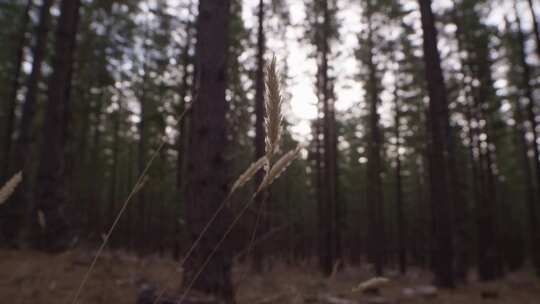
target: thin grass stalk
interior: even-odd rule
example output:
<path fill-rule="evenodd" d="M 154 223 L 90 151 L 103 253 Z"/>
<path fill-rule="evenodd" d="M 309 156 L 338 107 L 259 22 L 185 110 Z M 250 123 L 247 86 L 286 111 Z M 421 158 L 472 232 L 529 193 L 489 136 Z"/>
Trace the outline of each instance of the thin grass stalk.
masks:
<path fill-rule="evenodd" d="M 259 244 L 267 240 L 275 234 L 280 231 L 291 226 L 293 224 L 289 223 L 287 223 L 273 229 L 254 241 L 251 247 L 252 250 L 255 247 Z M 249 247 L 247 247 L 241 251 L 234 256 L 232 260 L 237 261 L 242 257 L 247 256 Z"/>
<path fill-rule="evenodd" d="M 230 233 L 231 233 L 233 229 L 236 225 L 244 213 L 248 210 L 250 205 L 258 193 L 254 193 L 251 198 L 240 211 L 237 215 L 224 233 L 221 238 L 197 272 L 195 276 L 191 281 L 184 292 L 181 297 L 176 303 L 181 304 L 186 297 L 189 292 L 200 275 L 201 275 L 205 268 L 211 260 L 214 255 Z"/>
<path fill-rule="evenodd" d="M 248 258 L 250 254 L 252 249 L 255 242 L 257 232 L 260 222 L 262 215 L 261 217 L 263 207 L 266 202 L 266 196 L 260 203 L 259 209 L 257 213 L 256 219 L 253 230 L 253 231 L 245 254 Z M 238 282 L 237 281 L 237 285 L 247 277 L 248 271 L 246 270 L 241 276 Z M 262 192 L 261 195 L 262 195 L 266 192 Z"/>
<path fill-rule="evenodd" d="M 97 262 L 108 242 L 118 223 L 128 206 L 132 198 L 138 191 L 142 189 L 146 180 L 148 171 L 155 159 L 159 154 L 166 142 L 165 138 L 163 138 L 157 150 L 155 151 L 137 180 L 132 190 L 124 202 L 113 223 L 107 233 L 103 239 L 102 243 L 99 248 L 95 255 L 89 268 L 85 274 L 72 300 L 72 304 L 76 304 L 78 299 L 92 272 Z M 178 123 L 182 121 L 190 108 L 188 106 L 183 112 L 180 116 Z"/>
<path fill-rule="evenodd" d="M 188 250 L 186 254 L 179 263 L 178 267 L 182 268 L 187 260 L 191 257 L 191 255 L 197 246 L 200 242 L 207 231 L 227 204 L 231 197 L 233 192 L 229 192 L 228 196 L 226 198 L 220 205 L 216 210 L 210 219 L 203 228 L 201 232 L 197 238 Z M 156 298 L 153 302 L 153 304 L 157 304 L 158 302 L 164 295 L 168 289 L 167 287 L 163 287 Z"/>
<path fill-rule="evenodd" d="M 180 262 L 178 267 L 182 268 L 202 239 L 203 237 L 221 212 L 228 203 L 233 194 L 240 188 L 246 184 L 255 174 L 259 170 L 262 168 L 265 163 L 266 158 L 263 157 L 254 163 L 242 174 L 240 176 L 234 184 L 227 196 L 223 201 L 218 207 L 209 220 L 205 225 L 197 238 L 194 242 L 190 247 L 185 255 Z M 158 302 L 164 295 L 169 288 L 165 287 L 161 289 L 156 298 L 153 302 L 153 304 L 157 304 Z"/>

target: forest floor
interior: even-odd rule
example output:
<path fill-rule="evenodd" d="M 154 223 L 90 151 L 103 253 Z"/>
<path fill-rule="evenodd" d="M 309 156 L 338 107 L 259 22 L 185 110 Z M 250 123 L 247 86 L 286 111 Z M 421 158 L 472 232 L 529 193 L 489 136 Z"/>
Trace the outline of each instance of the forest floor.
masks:
<path fill-rule="evenodd" d="M 237 299 L 239 304 L 298 303 L 370 303 L 370 299 L 375 303 L 417 303 L 458 304 L 495 303 L 540 304 L 540 280 L 534 278 L 531 273 L 523 272 L 509 274 L 504 280 L 489 284 L 483 284 L 473 280 L 466 286 L 450 291 L 437 291 L 435 295 L 428 296 L 415 294 L 414 290 L 422 287 L 429 286 L 430 276 L 426 273 L 413 269 L 408 275 L 392 277 L 390 283 L 382 289 L 379 297 L 374 299 L 364 294 L 350 292 L 353 287 L 370 278 L 369 272 L 365 269 L 347 267 L 331 278 L 324 279 L 312 264 L 292 267 L 277 262 L 273 268 L 262 276 L 246 272 L 247 267 L 243 264 L 235 269 L 235 284 L 237 284 Z M 91 262 L 92 254 L 79 251 L 72 251 L 57 255 L 51 255 L 30 251 L 0 251 L 0 303 L 27 304 L 71 303 L 73 295 Z M 87 285 L 82 292 L 80 303 L 98 303 L 135 304 L 136 295 L 142 284 L 154 282 L 159 285 L 170 284 L 174 287 L 179 285 L 181 271 L 173 260 L 154 257 L 141 259 L 118 252 L 107 252 L 99 261 Z M 496 291 L 497 298 L 484 299 L 481 294 Z"/>

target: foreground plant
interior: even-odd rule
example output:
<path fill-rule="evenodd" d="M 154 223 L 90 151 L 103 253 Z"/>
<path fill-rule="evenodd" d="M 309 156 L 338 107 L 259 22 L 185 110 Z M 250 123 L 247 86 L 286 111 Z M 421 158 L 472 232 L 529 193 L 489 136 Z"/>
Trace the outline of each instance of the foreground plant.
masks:
<path fill-rule="evenodd" d="M 183 301 L 206 266 L 238 222 L 242 216 L 249 208 L 256 196 L 268 188 L 286 169 L 296 158 L 301 150 L 300 146 L 279 156 L 283 117 L 282 108 L 283 99 L 281 94 L 280 79 L 277 67 L 275 55 L 266 67 L 266 77 L 265 84 L 266 88 L 265 101 L 265 129 L 266 133 L 265 144 L 265 155 L 261 158 L 250 165 L 236 180 L 233 184 L 227 196 L 214 213 L 185 255 L 178 266 L 182 267 L 192 254 L 209 228 L 227 204 L 234 193 L 252 180 L 259 170 L 265 170 L 265 174 L 263 179 L 256 189 L 256 190 L 238 213 L 197 272 L 186 288 L 178 303 Z M 163 288 L 159 293 L 153 303 L 158 303 L 165 293 L 168 288 Z M 277 162 L 273 160 L 277 158 Z"/>

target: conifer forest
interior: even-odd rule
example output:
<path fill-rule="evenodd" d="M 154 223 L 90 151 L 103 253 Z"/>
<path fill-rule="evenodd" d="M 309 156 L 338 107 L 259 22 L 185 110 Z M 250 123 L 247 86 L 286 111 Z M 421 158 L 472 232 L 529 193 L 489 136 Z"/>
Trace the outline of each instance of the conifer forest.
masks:
<path fill-rule="evenodd" d="M 83 304 L 251 304 L 296 303 L 344 304 L 451 303 L 540 304 L 540 0 L 0 0 L 0 303 L 41 304 L 60 303 Z"/>

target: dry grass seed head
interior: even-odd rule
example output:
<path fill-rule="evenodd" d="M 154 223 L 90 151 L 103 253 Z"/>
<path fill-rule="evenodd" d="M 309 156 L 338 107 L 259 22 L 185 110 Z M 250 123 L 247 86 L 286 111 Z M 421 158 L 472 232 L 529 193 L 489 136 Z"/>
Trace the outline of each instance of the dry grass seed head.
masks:
<path fill-rule="evenodd" d="M 235 182 L 232 187 L 230 191 L 230 194 L 234 192 L 238 189 L 244 186 L 258 171 L 264 167 L 267 162 L 267 159 L 265 155 L 258 160 L 250 165 L 246 171 L 242 174 L 239 177 Z"/>
<path fill-rule="evenodd" d="M 270 186 L 273 182 L 276 179 L 282 174 L 297 156 L 301 149 L 301 145 L 296 148 L 288 152 L 281 157 L 272 167 L 266 174 L 257 191 L 261 191 L 266 188 Z"/>
<path fill-rule="evenodd" d="M 282 111 L 281 113 L 282 99 L 280 88 L 280 83 L 276 63 L 275 55 L 266 67 L 266 82 L 265 107 L 266 113 L 265 122 L 266 140 L 265 138 L 266 146 L 266 155 L 270 161 L 271 156 L 277 152 L 278 152 L 281 133 Z"/>
<path fill-rule="evenodd" d="M 18 184 L 22 181 L 23 176 L 21 171 L 17 173 L 8 180 L 2 188 L 0 188 L 0 205 L 1 205 L 7 201 L 8 199 L 13 193 Z"/>

